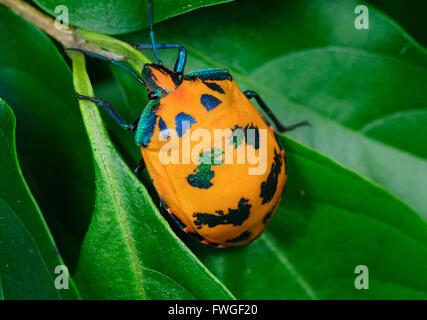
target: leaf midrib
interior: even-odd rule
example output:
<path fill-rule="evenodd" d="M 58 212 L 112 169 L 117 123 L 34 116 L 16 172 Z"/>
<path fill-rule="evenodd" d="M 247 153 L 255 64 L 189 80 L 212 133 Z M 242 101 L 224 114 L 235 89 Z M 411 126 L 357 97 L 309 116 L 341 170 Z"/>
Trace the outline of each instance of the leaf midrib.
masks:
<path fill-rule="evenodd" d="M 401 110 L 393 112 L 391 112 L 383 116 L 377 117 L 366 123 L 361 127 L 361 131 L 367 131 L 376 126 L 385 122 L 386 121 L 391 120 L 395 120 L 403 116 L 414 115 L 420 114 L 420 113 L 424 114 L 427 113 L 427 108 L 425 107 L 415 107 L 417 108 L 413 108 L 405 110 Z"/>
<path fill-rule="evenodd" d="M 95 160 L 102 168 L 100 167 L 101 176 L 104 175 L 103 179 L 110 190 L 112 197 L 114 208 L 117 215 L 119 224 L 124 234 L 128 234 L 131 236 L 123 239 L 129 253 L 131 259 L 131 263 L 135 272 L 133 272 L 138 284 L 138 290 L 140 293 L 142 299 L 146 298 L 145 290 L 143 283 L 142 268 L 136 247 L 136 245 L 133 232 L 127 220 L 127 214 L 123 207 L 123 202 L 121 197 L 114 187 L 112 180 L 112 174 L 110 170 L 111 165 L 110 161 L 106 160 L 105 151 L 104 151 L 108 143 L 104 143 L 105 140 L 100 132 L 93 128 L 99 128 L 97 124 L 96 117 L 93 112 L 93 110 L 87 109 L 90 116 L 88 117 L 91 123 L 88 128 L 88 132 L 92 132 L 92 136 L 94 139 L 94 145 L 99 147 L 100 152 L 93 151 L 95 156 Z"/>
<path fill-rule="evenodd" d="M 300 286 L 312 300 L 318 300 L 318 298 L 314 291 L 308 283 L 301 274 L 297 271 L 284 252 L 281 252 L 274 243 L 274 240 L 270 239 L 269 240 L 268 231 L 264 231 L 263 235 L 260 237 L 260 241 L 262 238 L 272 252 L 276 254 L 281 264 L 285 266 L 288 271 L 293 275 L 297 282 Z"/>

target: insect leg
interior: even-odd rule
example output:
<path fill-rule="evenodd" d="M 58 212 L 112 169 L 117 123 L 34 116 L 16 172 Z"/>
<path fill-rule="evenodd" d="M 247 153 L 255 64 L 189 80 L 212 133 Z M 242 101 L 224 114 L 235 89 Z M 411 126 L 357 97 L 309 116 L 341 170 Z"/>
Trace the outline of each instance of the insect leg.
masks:
<path fill-rule="evenodd" d="M 301 126 L 310 126 L 310 125 L 309 121 L 303 121 L 299 123 L 286 127 L 280 123 L 280 122 L 273 113 L 268 107 L 261 97 L 254 91 L 248 90 L 244 92 L 244 93 L 247 98 L 255 98 L 257 102 L 266 113 L 276 126 L 279 132 L 285 132 L 293 130 Z"/>
<path fill-rule="evenodd" d="M 139 177 L 141 173 L 142 173 L 146 166 L 145 167 L 145 163 L 143 159 L 141 159 L 141 160 L 138 164 L 134 170 L 135 175 L 138 177 Z"/>
<path fill-rule="evenodd" d="M 133 76 L 142 84 L 146 87 L 146 85 L 142 78 L 129 68 L 115 60 L 107 58 L 101 55 L 86 50 L 75 48 L 67 48 L 67 50 L 76 51 L 84 53 L 89 56 L 108 62 L 112 63 L 112 64 L 116 65 L 130 73 Z"/>
<path fill-rule="evenodd" d="M 120 126 L 129 131 L 135 131 L 138 125 L 139 119 L 131 123 L 126 123 L 121 117 L 116 110 L 114 110 L 110 104 L 106 101 L 102 99 L 93 97 L 90 97 L 82 95 L 77 95 L 77 99 L 80 100 L 87 100 L 91 101 L 95 103 L 99 106 L 105 109 L 114 119 Z"/>
<path fill-rule="evenodd" d="M 176 61 L 174 69 L 174 71 L 178 73 L 183 73 L 187 58 L 187 52 L 186 48 L 179 44 L 156 44 L 156 49 L 179 49 L 179 52 Z M 136 49 L 141 50 L 152 50 L 154 45 L 150 44 L 135 44 L 137 45 L 133 45 Z"/>

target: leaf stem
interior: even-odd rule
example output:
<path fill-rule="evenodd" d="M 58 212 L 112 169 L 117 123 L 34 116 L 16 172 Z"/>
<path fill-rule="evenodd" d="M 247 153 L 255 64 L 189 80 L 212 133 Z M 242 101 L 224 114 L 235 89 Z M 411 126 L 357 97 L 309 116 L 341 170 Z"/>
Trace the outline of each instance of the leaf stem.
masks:
<path fill-rule="evenodd" d="M 74 27 L 70 26 L 69 29 L 57 28 L 55 25 L 55 20 L 51 17 L 35 8 L 29 4 L 21 0 L 0 0 L 0 4 L 4 5 L 23 18 L 45 32 L 64 46 L 64 48 L 76 48 L 93 52 L 101 55 L 110 59 L 116 60 L 118 61 L 127 59 L 127 56 L 122 56 L 112 52 L 104 50 L 96 44 L 89 42 L 81 35 L 80 30 Z"/>

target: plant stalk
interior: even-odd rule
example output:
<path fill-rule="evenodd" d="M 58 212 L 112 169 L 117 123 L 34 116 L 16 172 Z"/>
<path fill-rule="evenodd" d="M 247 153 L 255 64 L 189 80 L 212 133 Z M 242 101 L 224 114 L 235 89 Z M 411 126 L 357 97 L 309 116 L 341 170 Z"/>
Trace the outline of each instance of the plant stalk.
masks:
<path fill-rule="evenodd" d="M 20 16 L 48 34 L 50 36 L 63 45 L 65 49 L 70 48 L 76 48 L 93 52 L 113 60 L 118 61 L 128 59 L 128 56 L 122 56 L 112 52 L 104 50 L 96 44 L 86 41 L 80 34 L 78 28 L 70 26 L 69 29 L 59 28 L 55 27 L 55 20 L 48 15 L 38 10 L 29 4 L 21 0 L 0 0 L 0 3 L 7 7 Z"/>

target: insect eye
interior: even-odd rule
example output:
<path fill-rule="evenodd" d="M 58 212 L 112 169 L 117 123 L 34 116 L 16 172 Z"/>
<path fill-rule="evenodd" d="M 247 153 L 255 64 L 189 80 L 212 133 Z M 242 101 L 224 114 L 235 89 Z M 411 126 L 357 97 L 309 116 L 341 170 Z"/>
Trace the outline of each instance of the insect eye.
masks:
<path fill-rule="evenodd" d="M 151 91 L 148 95 L 149 100 L 154 100 L 158 99 L 158 96 L 155 92 Z"/>

